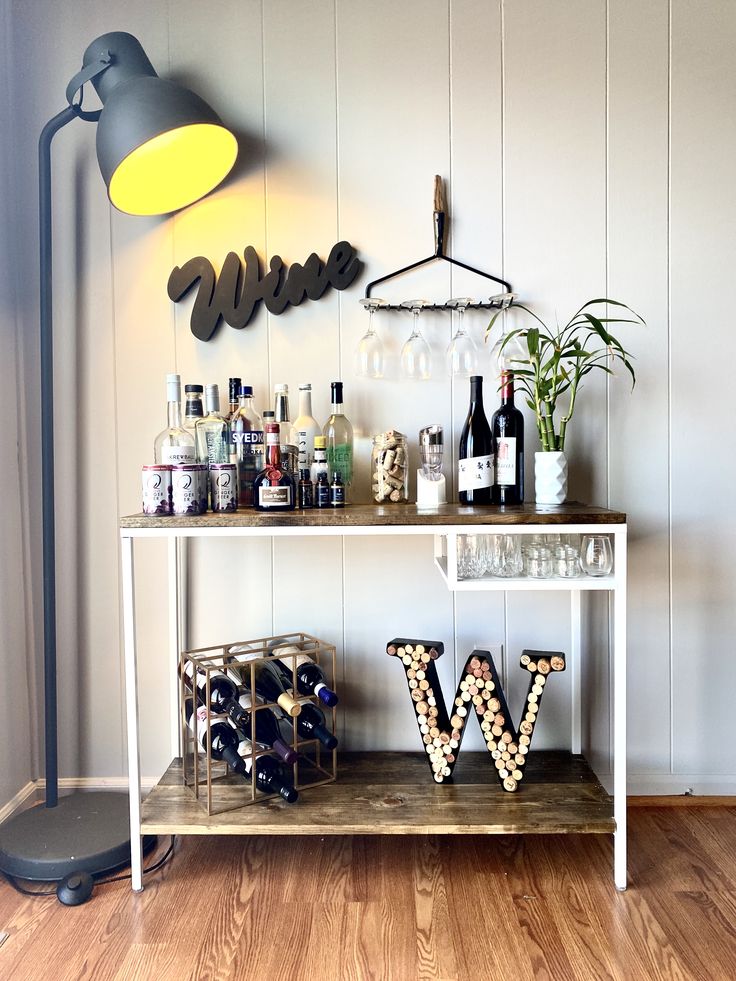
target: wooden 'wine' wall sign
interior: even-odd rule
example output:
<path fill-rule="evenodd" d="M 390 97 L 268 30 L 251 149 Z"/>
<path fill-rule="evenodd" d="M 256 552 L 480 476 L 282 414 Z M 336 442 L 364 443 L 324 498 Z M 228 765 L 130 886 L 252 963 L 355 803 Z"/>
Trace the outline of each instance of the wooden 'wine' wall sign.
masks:
<path fill-rule="evenodd" d="M 477 717 L 500 783 L 506 792 L 516 792 L 524 775 L 524 770 L 545 688 L 550 675 L 565 670 L 565 655 L 561 652 L 524 650 L 520 658 L 520 665 L 529 675 L 529 687 L 518 729 L 514 726 L 492 656 L 488 651 L 476 650 L 469 656 L 456 691 L 451 715 L 447 710 L 434 661 L 443 654 L 444 646 L 439 642 L 396 638 L 387 645 L 387 653 L 400 659 L 404 666 L 409 689 L 430 767 L 436 782 L 441 783 L 451 776 L 459 754 L 468 718 L 473 714 Z"/>

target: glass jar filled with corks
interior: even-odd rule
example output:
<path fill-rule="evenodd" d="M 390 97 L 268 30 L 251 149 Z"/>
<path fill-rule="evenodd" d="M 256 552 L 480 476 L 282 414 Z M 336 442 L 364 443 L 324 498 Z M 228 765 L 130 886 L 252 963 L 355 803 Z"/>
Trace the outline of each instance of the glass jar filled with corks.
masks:
<path fill-rule="evenodd" d="M 376 504 L 401 503 L 406 502 L 408 498 L 408 456 L 407 441 L 405 435 L 395 430 L 391 430 L 374 436 L 371 461 L 372 489 L 372 498 Z"/>

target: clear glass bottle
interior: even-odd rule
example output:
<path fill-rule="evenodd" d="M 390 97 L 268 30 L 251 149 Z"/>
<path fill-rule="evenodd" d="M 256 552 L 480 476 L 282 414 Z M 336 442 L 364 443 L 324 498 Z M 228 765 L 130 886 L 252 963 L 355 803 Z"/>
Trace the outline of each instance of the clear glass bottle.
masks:
<path fill-rule="evenodd" d="M 253 481 L 263 467 L 263 454 L 264 440 L 263 423 L 254 406 L 252 386 L 241 385 L 239 391 L 239 407 L 230 424 L 233 457 L 238 469 L 239 505 L 247 507 L 253 505 Z"/>
<path fill-rule="evenodd" d="M 353 427 L 343 412 L 343 382 L 332 382 L 331 387 L 331 414 L 324 427 L 323 434 L 327 441 L 326 448 L 327 454 L 328 472 L 332 474 L 338 472 L 346 489 L 352 484 L 353 458 Z"/>
<path fill-rule="evenodd" d="M 275 421 L 279 424 L 280 438 L 281 464 L 287 472 L 296 477 L 298 473 L 298 450 L 296 437 L 290 420 L 288 384 L 275 384 L 274 397 L 274 405 Z"/>
<path fill-rule="evenodd" d="M 202 400 L 203 386 L 196 384 L 189 384 L 185 386 L 185 410 L 183 426 L 187 430 L 194 434 L 197 421 L 203 418 L 204 414 Z"/>
<path fill-rule="evenodd" d="M 297 499 L 296 485 L 293 476 L 282 467 L 280 445 L 280 432 L 278 423 L 267 423 L 266 428 L 266 457 L 265 466 L 258 474 L 253 482 L 253 505 L 256 509 L 270 512 L 292 510 L 296 507 Z"/>
<path fill-rule="evenodd" d="M 237 411 L 239 404 L 239 391 L 241 384 L 241 377 L 230 377 L 228 387 L 228 411 L 225 417 L 228 423 Z"/>
<path fill-rule="evenodd" d="M 216 384 L 205 386 L 205 401 L 206 415 L 202 418 L 197 420 L 195 426 L 195 439 L 197 455 L 197 461 L 208 465 L 217 464 L 224 464 L 230 462 L 230 434 L 228 424 L 220 413 L 219 389 Z"/>
<path fill-rule="evenodd" d="M 311 467 L 314 459 L 314 439 L 322 434 L 322 429 L 312 414 L 311 384 L 302 382 L 299 386 L 299 414 L 293 425 L 298 451 L 298 465 L 300 469 Z"/>
<path fill-rule="evenodd" d="M 194 464 L 196 460 L 195 440 L 193 434 L 183 428 L 181 417 L 181 380 L 179 374 L 168 374 L 166 378 L 167 394 L 167 427 L 159 433 L 154 442 L 154 463 L 162 465 Z"/>
<path fill-rule="evenodd" d="M 328 469 L 326 451 L 327 439 L 323 436 L 319 435 L 314 437 L 314 458 L 310 468 L 310 476 L 313 484 L 317 484 L 320 474 L 328 475 Z"/>

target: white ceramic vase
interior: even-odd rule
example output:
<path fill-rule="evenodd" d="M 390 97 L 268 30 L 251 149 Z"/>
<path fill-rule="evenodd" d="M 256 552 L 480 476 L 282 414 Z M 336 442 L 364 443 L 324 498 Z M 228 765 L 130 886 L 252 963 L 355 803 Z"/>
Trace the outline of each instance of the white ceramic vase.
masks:
<path fill-rule="evenodd" d="M 565 503 L 567 495 L 568 465 L 564 452 L 559 451 L 535 452 L 535 498 L 537 504 L 550 505 Z"/>

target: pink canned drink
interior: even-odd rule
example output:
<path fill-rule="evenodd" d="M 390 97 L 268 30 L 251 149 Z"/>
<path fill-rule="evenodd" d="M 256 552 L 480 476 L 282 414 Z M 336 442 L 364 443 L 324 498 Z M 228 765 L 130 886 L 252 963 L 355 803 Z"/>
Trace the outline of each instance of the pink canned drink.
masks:
<path fill-rule="evenodd" d="M 211 507 L 213 512 L 225 512 L 237 510 L 238 495 L 237 490 L 237 466 L 233 464 L 211 464 L 210 469 L 210 485 Z"/>
<path fill-rule="evenodd" d="M 172 514 L 177 515 L 196 515 L 206 511 L 206 504 L 202 509 L 200 465 L 192 464 L 172 465 Z"/>
<path fill-rule="evenodd" d="M 168 465 L 143 465 L 142 470 L 142 510 L 145 515 L 170 515 L 172 511 L 172 467 Z"/>

